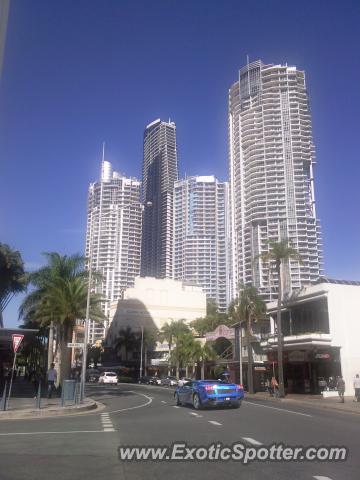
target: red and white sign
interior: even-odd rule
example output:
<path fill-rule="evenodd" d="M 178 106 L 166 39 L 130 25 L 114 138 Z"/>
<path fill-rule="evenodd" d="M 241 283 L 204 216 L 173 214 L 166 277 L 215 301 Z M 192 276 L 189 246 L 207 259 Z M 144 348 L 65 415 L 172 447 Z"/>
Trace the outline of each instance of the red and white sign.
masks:
<path fill-rule="evenodd" d="M 24 335 L 16 334 L 12 334 L 13 346 L 14 353 L 16 353 L 24 337 Z"/>

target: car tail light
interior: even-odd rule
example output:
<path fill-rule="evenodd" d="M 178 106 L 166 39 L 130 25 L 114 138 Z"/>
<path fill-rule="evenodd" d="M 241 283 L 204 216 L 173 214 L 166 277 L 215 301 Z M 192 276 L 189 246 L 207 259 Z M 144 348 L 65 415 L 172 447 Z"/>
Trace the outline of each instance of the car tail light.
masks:
<path fill-rule="evenodd" d="M 242 390 L 244 389 L 242 388 L 244 388 L 242 384 L 238 384 L 237 387 L 237 389 Z"/>
<path fill-rule="evenodd" d="M 212 392 L 214 391 L 214 387 L 211 385 L 205 385 L 205 390 L 208 392 Z"/>

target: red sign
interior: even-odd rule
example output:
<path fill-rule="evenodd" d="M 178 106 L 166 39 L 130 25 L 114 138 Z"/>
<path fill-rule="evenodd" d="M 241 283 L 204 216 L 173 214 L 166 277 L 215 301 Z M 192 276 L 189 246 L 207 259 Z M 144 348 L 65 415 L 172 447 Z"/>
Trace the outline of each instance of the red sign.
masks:
<path fill-rule="evenodd" d="M 24 335 L 16 334 L 12 334 L 13 346 L 14 353 L 16 353 L 24 337 Z"/>

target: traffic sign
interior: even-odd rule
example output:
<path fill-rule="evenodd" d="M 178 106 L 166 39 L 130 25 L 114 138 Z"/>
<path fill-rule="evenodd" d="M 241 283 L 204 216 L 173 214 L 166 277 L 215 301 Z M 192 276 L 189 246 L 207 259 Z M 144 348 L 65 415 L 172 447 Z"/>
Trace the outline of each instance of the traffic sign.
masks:
<path fill-rule="evenodd" d="M 12 334 L 13 348 L 14 353 L 16 353 L 24 337 L 24 335 L 16 334 Z"/>
<path fill-rule="evenodd" d="M 74 342 L 73 343 L 69 343 L 68 342 L 67 347 L 72 348 L 82 348 L 84 347 L 84 343 L 80 343 Z"/>

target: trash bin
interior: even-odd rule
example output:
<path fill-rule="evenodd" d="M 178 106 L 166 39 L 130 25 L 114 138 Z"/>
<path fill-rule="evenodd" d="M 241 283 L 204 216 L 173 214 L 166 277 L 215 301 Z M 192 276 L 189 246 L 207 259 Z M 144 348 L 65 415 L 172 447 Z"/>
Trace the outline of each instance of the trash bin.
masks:
<path fill-rule="evenodd" d="M 67 400 L 68 401 L 75 401 L 75 395 L 76 381 L 74 380 L 64 380 L 62 386 L 62 399 L 61 397 L 62 402 L 62 406 L 64 406 Z"/>

